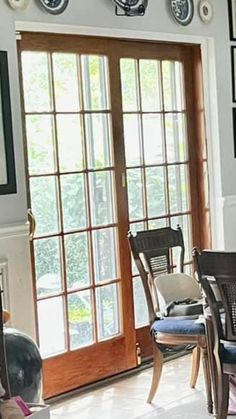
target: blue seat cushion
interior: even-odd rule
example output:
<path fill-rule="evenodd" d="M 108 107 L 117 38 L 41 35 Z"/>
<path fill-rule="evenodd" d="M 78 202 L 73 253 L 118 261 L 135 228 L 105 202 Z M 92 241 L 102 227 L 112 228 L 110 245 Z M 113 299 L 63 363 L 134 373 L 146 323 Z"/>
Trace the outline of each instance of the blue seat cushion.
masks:
<path fill-rule="evenodd" d="M 200 322 L 193 319 L 177 319 L 165 318 L 167 319 L 156 320 L 151 327 L 151 332 L 154 336 L 158 333 L 176 334 L 181 335 L 205 335 L 205 328 L 204 324 Z"/>
<path fill-rule="evenodd" d="M 221 348 L 221 358 L 222 362 L 232 364 L 236 364 L 236 346 L 224 344 L 224 346 L 222 343 Z"/>

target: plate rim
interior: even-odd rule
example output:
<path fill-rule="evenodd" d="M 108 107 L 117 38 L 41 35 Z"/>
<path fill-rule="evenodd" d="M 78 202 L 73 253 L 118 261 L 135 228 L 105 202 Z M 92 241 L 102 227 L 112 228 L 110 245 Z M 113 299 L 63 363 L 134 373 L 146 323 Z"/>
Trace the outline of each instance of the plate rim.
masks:
<path fill-rule="evenodd" d="M 16 0 L 8 0 L 8 3 L 11 8 L 15 10 L 22 10 L 26 9 L 30 2 L 30 0 L 21 0 L 19 4 Z"/>
<path fill-rule="evenodd" d="M 200 0 L 199 3 L 198 7 L 199 15 L 201 19 L 204 23 L 210 23 L 213 17 L 213 7 L 212 3 L 208 0 Z M 207 16 L 203 13 L 202 8 L 205 4 L 206 5 L 209 7 L 210 13 L 210 17 L 205 17 Z"/>
<path fill-rule="evenodd" d="M 53 8 L 45 4 L 45 0 L 38 0 L 41 5 L 44 9 L 45 11 L 51 14 L 55 15 L 63 13 L 64 11 L 67 7 L 69 3 L 69 0 L 60 0 L 62 4 L 60 4 L 57 8 Z"/>
<path fill-rule="evenodd" d="M 194 16 L 194 5 L 193 0 L 185 0 L 186 4 L 187 2 L 190 8 L 190 12 L 187 21 L 186 19 L 184 20 L 179 19 L 174 12 L 172 5 L 173 1 L 177 1 L 175 0 L 169 0 L 169 3 L 172 14 L 176 22 L 177 22 L 183 26 L 186 26 L 191 23 L 192 20 Z"/>

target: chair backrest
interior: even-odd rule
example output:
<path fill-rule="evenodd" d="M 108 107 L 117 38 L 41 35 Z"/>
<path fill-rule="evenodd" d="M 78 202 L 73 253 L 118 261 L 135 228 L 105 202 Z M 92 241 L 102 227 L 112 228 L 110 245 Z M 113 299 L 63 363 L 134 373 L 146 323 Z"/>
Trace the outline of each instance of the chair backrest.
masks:
<path fill-rule="evenodd" d="M 169 227 L 151 230 L 139 231 L 133 235 L 132 232 L 128 232 L 129 246 L 142 281 L 147 301 L 150 324 L 155 319 L 158 306 L 158 297 L 156 292 L 154 280 L 160 275 L 172 272 L 175 261 L 173 261 L 173 256 L 170 249 L 180 248 L 178 264 L 177 262 L 179 272 L 183 272 L 184 250 L 185 252 L 182 231 L 178 225 L 176 230 Z"/>
<path fill-rule="evenodd" d="M 193 252 L 193 257 L 199 281 L 202 287 L 211 311 L 213 324 L 216 337 L 227 341 L 236 342 L 236 252 L 215 251 L 207 250 L 200 251 L 194 247 Z M 221 315 L 221 309 L 223 305 L 225 316 L 225 323 L 224 327 L 222 326 Z M 215 291 L 215 286 L 218 289 Z"/>

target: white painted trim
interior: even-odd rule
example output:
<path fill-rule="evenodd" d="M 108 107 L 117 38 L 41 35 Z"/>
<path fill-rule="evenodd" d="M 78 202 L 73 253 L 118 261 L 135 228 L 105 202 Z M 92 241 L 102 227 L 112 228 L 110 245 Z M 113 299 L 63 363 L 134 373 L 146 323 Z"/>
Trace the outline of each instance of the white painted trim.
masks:
<path fill-rule="evenodd" d="M 29 224 L 27 221 L 26 223 L 20 224 L 0 225 L 0 240 L 4 238 L 11 237 L 17 237 L 28 236 L 29 234 Z"/>
<path fill-rule="evenodd" d="M 217 86 L 216 75 L 215 52 L 215 44 L 213 38 L 206 38 L 201 44 L 202 59 L 203 79 L 204 102 L 207 146 L 208 171 L 209 191 L 211 222 L 212 246 L 217 247 L 219 242 L 224 234 L 223 229 L 223 212 L 219 218 L 219 205 L 218 198 L 222 199 L 220 152 L 220 147 L 218 109 Z M 222 205 L 221 208 L 223 210 Z"/>
<path fill-rule="evenodd" d="M 146 31 L 144 30 L 142 31 L 123 29 L 85 26 L 78 26 L 48 23 L 24 21 L 15 21 L 15 30 L 18 31 L 43 32 L 52 33 L 75 34 L 76 35 L 101 36 L 110 37 L 139 39 L 178 42 L 186 42 L 190 43 L 201 44 L 206 38 L 200 36 L 186 35 L 171 33 L 163 33 Z"/>
<path fill-rule="evenodd" d="M 10 312 L 11 312 L 10 299 L 9 292 L 9 288 L 8 269 L 8 263 L 7 259 L 3 258 L 5 259 L 0 259 L 0 278 L 1 288 L 3 292 L 3 307 Z M 9 323 L 8 323 L 9 325 L 11 324 Z"/>
<path fill-rule="evenodd" d="M 221 250 L 236 251 L 236 225 L 231 221 L 235 218 L 236 206 L 236 195 L 230 195 L 223 197 L 217 197 L 216 202 L 217 207 L 216 209 L 218 216 L 216 219 L 217 223 L 222 217 L 224 225 L 223 233 L 219 239 L 216 246 L 213 247 Z"/>
<path fill-rule="evenodd" d="M 236 195 L 229 195 L 231 196 L 226 196 L 222 198 L 222 205 L 225 209 L 226 206 L 227 208 L 229 207 L 233 207 L 235 206 L 236 208 Z"/>

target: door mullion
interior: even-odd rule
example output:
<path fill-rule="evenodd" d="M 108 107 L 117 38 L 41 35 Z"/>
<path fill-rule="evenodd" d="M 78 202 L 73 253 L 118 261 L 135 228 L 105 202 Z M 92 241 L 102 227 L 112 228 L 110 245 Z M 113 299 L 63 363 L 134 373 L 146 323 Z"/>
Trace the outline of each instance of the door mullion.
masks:
<path fill-rule="evenodd" d="M 131 258 L 128 244 L 127 235 L 129 227 L 127 184 L 123 185 L 122 178 L 126 172 L 125 157 L 124 135 L 123 128 L 122 102 L 121 89 L 120 62 L 120 57 L 114 49 L 110 53 L 109 65 L 111 92 L 112 123 L 114 147 L 115 178 L 116 188 L 117 210 L 119 245 L 122 303 L 122 316 L 123 328 L 127 343 L 127 348 L 126 352 L 130 364 L 136 366 L 136 336 L 134 322 L 133 292 L 131 270 Z"/>
<path fill-rule="evenodd" d="M 55 94 L 54 73 L 53 68 L 52 53 L 49 53 L 49 72 L 50 76 L 52 101 L 53 115 L 54 139 L 54 148 L 56 164 L 56 188 L 58 209 L 59 223 L 59 229 L 61 234 L 57 237 L 60 241 L 60 248 L 61 268 L 63 291 L 62 295 L 63 299 L 64 311 L 64 316 L 66 339 L 66 343 L 67 351 L 69 351 L 70 347 L 69 319 L 68 314 L 67 286 L 67 280 L 65 256 L 65 247 L 63 231 L 64 232 L 63 218 L 62 197 L 60 177 L 59 172 L 60 174 L 59 150 L 58 143 L 58 134 L 56 118 L 56 109 Z"/>

